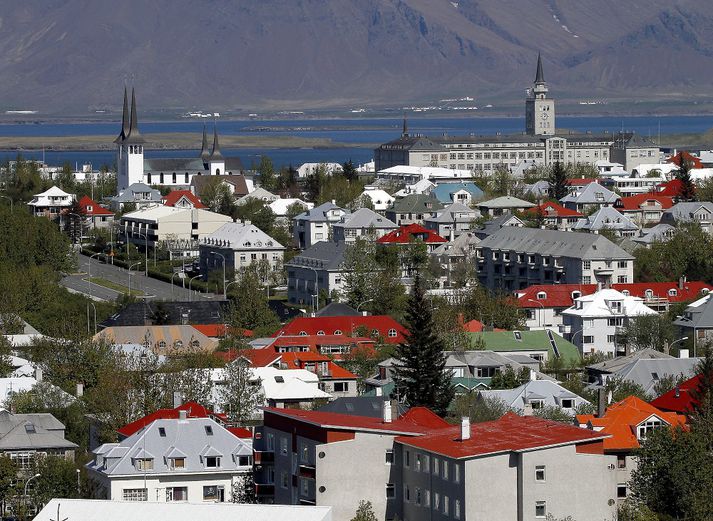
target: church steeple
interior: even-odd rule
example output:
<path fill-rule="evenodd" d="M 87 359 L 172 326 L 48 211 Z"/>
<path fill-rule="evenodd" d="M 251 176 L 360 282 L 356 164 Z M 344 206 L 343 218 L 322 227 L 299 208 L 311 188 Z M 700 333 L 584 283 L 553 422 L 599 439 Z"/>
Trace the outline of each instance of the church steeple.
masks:
<path fill-rule="evenodd" d="M 200 156 L 204 164 L 208 164 L 210 157 L 210 153 L 208 144 L 207 133 L 205 124 L 204 124 L 202 140 L 202 146 Z"/>
<path fill-rule="evenodd" d="M 537 69 L 535 81 L 534 80 L 535 85 L 541 84 L 545 84 L 542 61 L 540 52 L 538 54 Z"/>
<path fill-rule="evenodd" d="M 217 127 L 214 123 L 214 137 L 212 151 L 210 155 L 210 161 L 222 161 L 223 157 L 220 150 L 218 138 Z"/>
<path fill-rule="evenodd" d="M 408 131 L 407 118 L 405 113 L 404 112 L 403 118 L 403 122 L 402 137 L 408 137 Z"/>
<path fill-rule="evenodd" d="M 114 143 L 119 143 L 125 140 L 129 133 L 129 129 L 130 125 L 129 120 L 128 106 L 127 89 L 125 85 L 124 92 L 123 106 L 122 119 L 122 127 L 119 136 L 115 139 Z"/>
<path fill-rule="evenodd" d="M 145 142 L 144 138 L 142 137 L 138 128 L 138 120 L 136 102 L 135 91 L 132 87 L 131 113 L 129 130 L 128 134 L 125 139 L 127 143 L 132 144 L 141 144 Z"/>

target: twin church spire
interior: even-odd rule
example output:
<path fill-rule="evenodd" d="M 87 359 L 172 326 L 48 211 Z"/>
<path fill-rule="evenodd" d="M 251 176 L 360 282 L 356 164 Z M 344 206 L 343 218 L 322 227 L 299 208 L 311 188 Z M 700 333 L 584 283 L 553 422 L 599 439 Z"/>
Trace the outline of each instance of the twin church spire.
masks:
<path fill-rule="evenodd" d="M 122 127 L 119 136 L 113 141 L 118 144 L 143 144 L 145 141 L 138 128 L 138 120 L 136 104 L 135 90 L 132 87 L 131 104 L 131 111 L 129 116 L 128 98 L 126 87 L 124 88 L 124 95 L 122 117 Z"/>

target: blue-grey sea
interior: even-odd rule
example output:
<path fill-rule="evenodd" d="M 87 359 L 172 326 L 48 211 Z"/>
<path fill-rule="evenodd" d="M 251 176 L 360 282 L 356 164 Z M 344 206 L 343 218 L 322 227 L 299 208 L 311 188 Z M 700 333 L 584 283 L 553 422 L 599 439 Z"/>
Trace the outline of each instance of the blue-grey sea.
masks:
<path fill-rule="evenodd" d="M 305 162 L 344 162 L 350 159 L 356 164 L 365 163 L 373 158 L 373 145 L 397 138 L 400 134 L 403 121 L 396 118 L 356 118 L 352 119 L 298 119 L 261 121 L 247 120 L 233 121 L 220 119 L 217 124 L 220 135 L 243 135 L 294 136 L 330 139 L 334 142 L 352 145 L 344 148 L 255 148 L 223 149 L 224 156 L 239 156 L 247 167 L 258 162 L 261 155 L 268 155 L 277 167 L 291 165 L 298 166 Z M 597 133 L 605 132 L 632 131 L 654 139 L 659 135 L 690 133 L 701 133 L 713 128 L 713 116 L 600 116 L 560 116 L 557 121 L 558 128 Z M 433 136 L 474 134 L 485 135 L 523 132 L 525 118 L 487 117 L 465 118 L 428 118 L 408 117 L 409 132 Z M 0 124 L 0 136 L 61 136 L 106 135 L 108 145 L 118 132 L 119 122 L 96 122 L 92 123 L 24 123 Z M 22 151 L 23 158 L 43 159 L 50 165 L 58 165 L 68 161 L 73 164 L 113 165 L 115 154 L 111 151 L 48 151 Z M 196 120 L 163 122 L 143 122 L 141 126 L 142 133 L 202 132 L 204 122 Z M 157 150 L 146 152 L 146 157 L 194 157 L 197 150 Z M 0 161 L 17 157 L 17 151 L 0 151 Z"/>

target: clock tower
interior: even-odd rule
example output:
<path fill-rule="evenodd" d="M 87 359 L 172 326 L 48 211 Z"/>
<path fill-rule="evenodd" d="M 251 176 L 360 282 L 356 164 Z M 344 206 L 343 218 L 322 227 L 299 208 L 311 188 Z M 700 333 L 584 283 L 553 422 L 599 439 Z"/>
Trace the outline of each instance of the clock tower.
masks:
<path fill-rule="evenodd" d="M 555 111 L 554 100 L 547 97 L 548 89 L 544 77 L 541 57 L 538 53 L 537 71 L 533 89 L 530 89 L 526 101 L 526 131 L 528 135 L 541 136 L 549 136 L 555 134 Z"/>

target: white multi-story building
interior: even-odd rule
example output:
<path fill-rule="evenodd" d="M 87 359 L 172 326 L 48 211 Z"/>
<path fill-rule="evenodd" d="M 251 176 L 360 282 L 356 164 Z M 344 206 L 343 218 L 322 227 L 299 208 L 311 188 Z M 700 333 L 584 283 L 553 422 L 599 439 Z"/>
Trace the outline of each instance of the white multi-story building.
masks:
<path fill-rule="evenodd" d="M 574 300 L 574 305 L 562 312 L 563 322 L 563 327 L 567 332 L 567 338 L 580 349 L 581 354 L 588 354 L 598 352 L 615 356 L 624 349 L 621 337 L 624 328 L 632 318 L 648 315 L 657 315 L 657 312 L 645 305 L 642 298 L 630 296 L 613 289 L 603 289 L 593 294 L 581 296 Z"/>
<path fill-rule="evenodd" d="M 300 249 L 306 249 L 319 242 L 330 240 L 332 227 L 336 223 L 349 213 L 348 211 L 339 207 L 332 200 L 298 215 L 294 219 L 294 228 L 293 232 L 295 240 Z"/>
<path fill-rule="evenodd" d="M 61 214 L 69 210 L 74 204 L 76 198 L 75 194 L 66 193 L 57 186 L 53 186 L 44 192 L 34 195 L 32 200 L 28 204 L 32 215 L 48 217 L 52 219 L 59 218 Z"/>
<path fill-rule="evenodd" d="M 231 501 L 233 484 L 252 470 L 252 440 L 240 438 L 210 418 L 187 418 L 187 411 L 180 411 L 179 419 L 157 419 L 121 442 L 103 444 L 93 451 L 94 459 L 86 465 L 89 477 L 96 487 L 95 498 L 119 501 L 185 502 L 195 503 Z"/>

